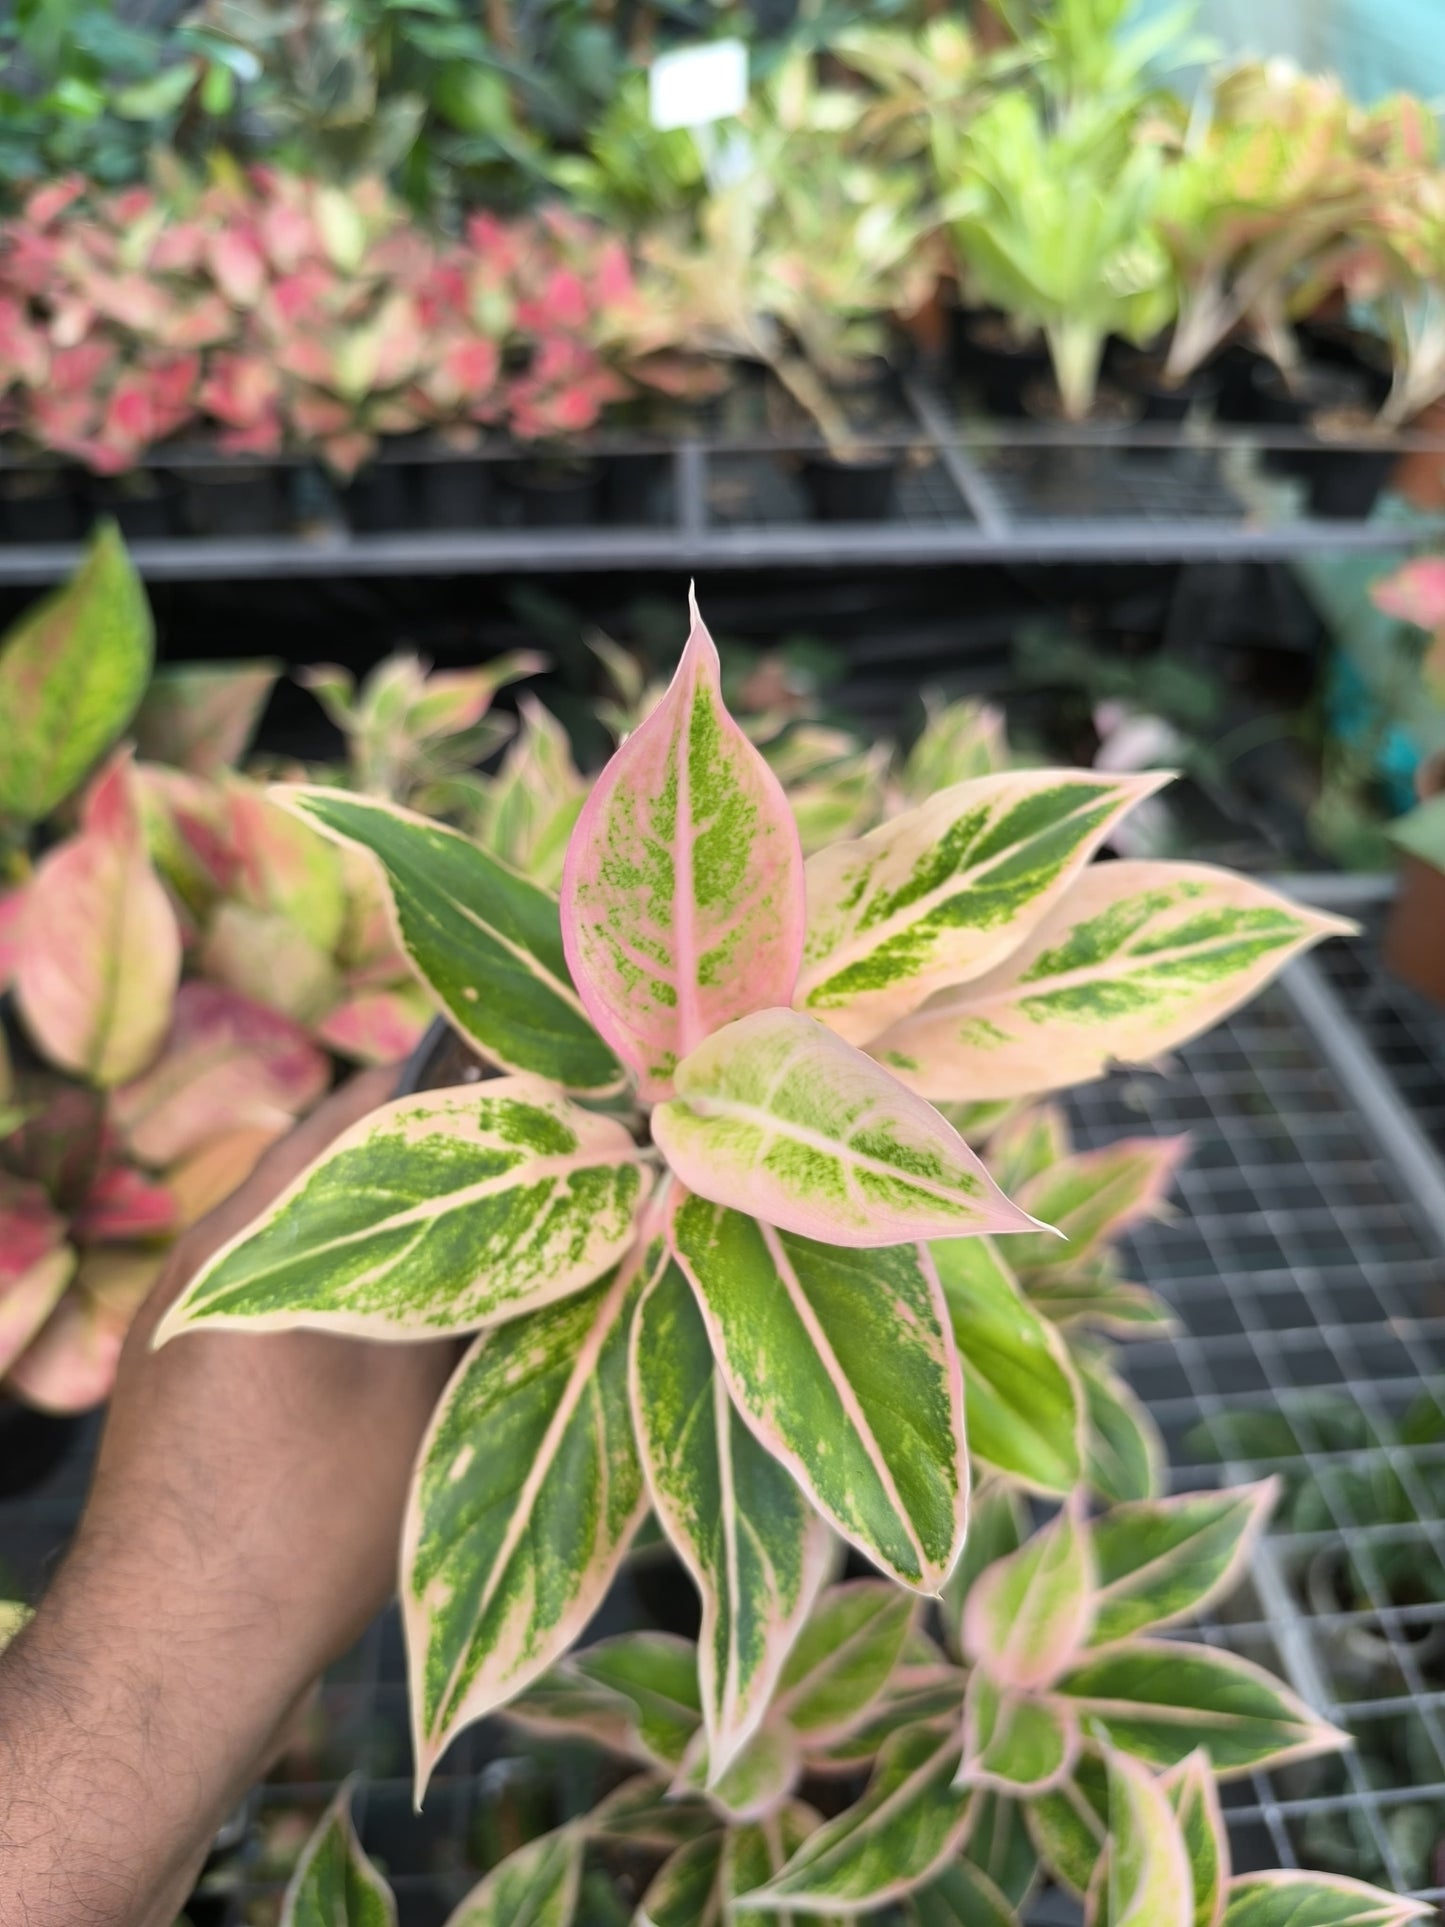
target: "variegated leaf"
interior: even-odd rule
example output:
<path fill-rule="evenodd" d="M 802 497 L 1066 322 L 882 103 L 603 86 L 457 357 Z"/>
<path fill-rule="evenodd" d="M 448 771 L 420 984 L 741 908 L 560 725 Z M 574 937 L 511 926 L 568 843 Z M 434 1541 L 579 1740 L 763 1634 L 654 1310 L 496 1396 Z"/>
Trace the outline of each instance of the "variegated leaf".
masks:
<path fill-rule="evenodd" d="M 448 1917 L 446 1927 L 568 1927 L 573 1919 L 579 1892 L 585 1836 L 576 1827 L 563 1827 L 524 1844 L 500 1862 Z"/>
<path fill-rule="evenodd" d="M 580 1108 L 537 1077 L 512 1077 L 394 1100 L 348 1129 L 249 1227 L 211 1258 L 162 1323 L 157 1342 L 198 1326 L 260 1330 L 305 1326 L 400 1341 L 474 1329 L 563 1298 L 590 1283 L 629 1248 L 648 1180 L 631 1137 L 619 1123 Z"/>
<path fill-rule="evenodd" d="M 1249 999 L 1297 953 L 1325 936 L 1345 933 L 1353 926 L 1294 904 L 1248 878 L 1194 863 L 1122 861 L 1091 867 L 1006 961 L 895 1026 L 870 1048 L 912 1088 L 929 1097 L 1005 1098 L 1061 1089 L 1102 1075 L 1113 1062 L 1150 1062 L 1218 1022 Z"/>
<path fill-rule="evenodd" d="M 1339 1749 L 1348 1737 L 1315 1715 L 1292 1692 L 1258 1666 L 1235 1655 L 1203 1646 L 1143 1638 L 1122 1642 L 1098 1654 L 1090 1654 L 1057 1682 L 1056 1691 L 1076 1702 L 1087 1727 L 1100 1726 L 1114 1746 L 1157 1768 L 1168 1768 L 1203 1744 L 1217 1778 L 1235 1777 L 1266 1763 L 1275 1765 Z"/>
<path fill-rule="evenodd" d="M 757 1890 L 776 1876 L 821 1823 L 817 1812 L 800 1802 L 794 1801 L 747 1825 L 730 1828 L 725 1838 L 720 1872 L 721 1884 L 729 1904 L 728 1927 L 800 1927 L 804 1918 L 815 1927 L 819 1916 L 759 1911 L 736 1905 L 736 1897 Z M 843 1927 L 845 1916 L 824 1916 L 824 1927 Z"/>
<path fill-rule="evenodd" d="M 1027 1504 L 1012 1480 L 985 1476 L 973 1492 L 968 1535 L 962 1555 L 949 1576 L 941 1594 L 943 1630 L 950 1661 L 963 1661 L 962 1617 L 965 1604 L 976 1582 L 986 1570 L 1019 1548 L 1028 1536 L 1030 1522 Z"/>
<path fill-rule="evenodd" d="M 974 1794 L 956 1790 L 953 1781 L 961 1752 L 957 1734 L 944 1724 L 923 1723 L 902 1729 L 886 1742 L 862 1798 L 810 1836 L 777 1875 L 742 1901 L 762 1910 L 807 1914 L 856 1913 L 881 1906 L 925 1881 L 954 1853 L 968 1828 Z"/>
<path fill-rule="evenodd" d="M 1151 1289 L 1124 1280 L 1112 1253 L 1104 1253 L 1096 1263 L 1059 1279 L 1038 1272 L 1025 1290 L 1029 1301 L 1041 1315 L 1057 1326 L 1080 1328 L 1118 1338 L 1168 1336 L 1178 1323 L 1168 1305 Z"/>
<path fill-rule="evenodd" d="M 285 806 L 285 790 L 270 791 L 234 775 L 224 782 L 225 822 L 236 870 L 230 891 L 238 906 L 286 922 L 329 959 L 346 939 L 349 907 L 344 855 L 315 822 Z M 344 803 L 348 793 L 330 789 L 320 793 Z"/>
<path fill-rule="evenodd" d="M 794 1001 L 857 1045 L 882 1036 L 939 990 L 984 975 L 1017 949 L 1064 893 L 1121 815 L 1167 779 L 1159 775 L 1111 776 L 1068 770 L 1004 772 L 956 784 L 854 842 L 834 844 L 807 862 L 807 941 Z M 956 1080 L 944 1096 L 987 1096 Z"/>
<path fill-rule="evenodd" d="M 756 1729 L 721 1774 L 715 1777 L 708 1788 L 708 1798 L 733 1823 L 749 1822 L 776 1811 L 793 1790 L 802 1772 L 802 1750 L 798 1736 L 782 1722 L 770 1719 Z M 708 1774 L 708 1755 L 705 1736 L 699 1735 L 683 1764 L 676 1783 L 678 1789 L 701 1790 Z"/>
<path fill-rule="evenodd" d="M 837 1245 L 872 1247 L 986 1231 L 1034 1232 L 1034 1221 L 1016 1210 L 996 1187 L 973 1152 L 934 1109 L 812 1018 L 784 1008 L 755 1012 L 710 1037 L 675 1069 L 675 1097 L 653 1112 L 652 1135 L 678 1176 L 699 1197 L 751 1213 L 780 1228 Z"/>
<path fill-rule="evenodd" d="M 537 1678 L 576 1639 L 605 1592 L 646 1509 L 646 1491 L 633 1439 L 626 1381 L 630 1324 L 642 1281 L 640 1258 L 633 1258 L 588 1291 L 484 1333 L 470 1349 L 444 1395 L 421 1448 L 403 1535 L 402 1592 L 419 1788 L 454 1734 Z"/>
<path fill-rule="evenodd" d="M 1097 1571 L 1096 1612 L 1089 1644 L 1099 1646 L 1191 1617 L 1231 1588 L 1249 1557 L 1279 1493 L 1277 1478 L 1220 1492 L 1204 1492 L 1114 1507 L 1093 1521 L 1091 1535 Z"/>
<path fill-rule="evenodd" d="M 69 1288 L 39 1332 L 9 1370 L 6 1387 L 26 1403 L 48 1412 L 62 1414 L 86 1412 L 104 1401 L 112 1389 L 122 1345 L 137 1310 L 149 1292 L 164 1259 L 157 1250 L 130 1251 L 99 1246 L 83 1252 Z"/>
<path fill-rule="evenodd" d="M 885 1581 L 859 1580 L 831 1587 L 820 1598 L 783 1667 L 774 1704 L 775 1712 L 814 1745 L 828 1745 L 852 1731 L 868 1712 L 896 1669 L 917 1619 L 916 1600 Z"/>
<path fill-rule="evenodd" d="M 1086 1747 L 1076 1762 L 1073 1772 L 1059 1787 L 1032 1798 L 1023 1808 L 1028 1833 L 1038 1854 L 1056 1880 L 1081 1899 L 1091 1887 L 1107 1839 L 1109 1798 L 1106 1770 L 1098 1752 Z"/>
<path fill-rule="evenodd" d="M 963 1616 L 963 1645 L 970 1662 L 986 1665 L 998 1683 L 1026 1690 L 1048 1686 L 1064 1672 L 1087 1639 L 1093 1616 L 1094 1564 L 1088 1529 L 1077 1494 L 1051 1520 L 1020 1547 L 983 1573 L 968 1595 Z"/>
<path fill-rule="evenodd" d="M 279 662 L 262 660 L 253 662 L 165 665 L 155 672 L 136 718 L 135 731 L 140 756 L 148 760 L 176 767 L 204 777 L 214 777 L 238 763 L 247 750 L 281 668 Z"/>
<path fill-rule="evenodd" d="M 1052 1227 L 1060 1236 L 1029 1234 L 1010 1247 L 1010 1262 L 1030 1288 L 1039 1275 L 1064 1276 L 1096 1255 L 1102 1246 L 1142 1219 L 1158 1214 L 1188 1147 L 1188 1137 L 1123 1139 L 1095 1151 L 1073 1154 L 1034 1176 L 1019 1187 L 1019 1200 L 1030 1213 Z"/>
<path fill-rule="evenodd" d="M 112 1114 L 137 1158 L 152 1165 L 166 1165 L 218 1136 L 218 1125 L 228 1131 L 260 1125 L 280 1129 L 309 1108 L 325 1092 L 331 1077 L 326 1058 L 297 1026 L 278 1013 L 215 985 L 195 982 L 182 985 L 176 997 L 171 1028 L 159 1058 L 139 1078 L 119 1088 L 112 1099 Z"/>
<path fill-rule="evenodd" d="M 569 965 L 587 1010 L 600 1033 L 638 1073 L 644 1097 L 666 1096 L 676 1065 L 713 1032 L 752 1011 L 790 1002 L 802 949 L 804 900 L 799 840 L 780 784 L 723 706 L 717 652 L 693 602 L 693 629 L 668 694 L 614 756 L 592 790 L 569 844 L 562 884 L 563 933 Z"/>
<path fill-rule="evenodd" d="M 358 1064 L 375 1065 L 397 1062 L 407 1057 L 423 1036 L 431 1019 L 431 1005 L 420 986 L 409 981 L 390 988 L 357 991 L 331 1010 L 316 1026 L 317 1039 L 338 1055 Z"/>
<path fill-rule="evenodd" d="M 1053 1103 L 1040 1103 L 1013 1110 L 987 1138 L 987 1164 L 1001 1186 L 1010 1193 L 1070 1157 L 1073 1151 L 1067 1120 L 1061 1106 Z"/>
<path fill-rule="evenodd" d="M 707 1727 L 707 1778 L 710 1785 L 724 1773 L 762 1720 L 781 1668 L 828 1570 L 831 1541 L 826 1527 L 785 1470 L 762 1449 L 735 1411 L 716 1365 L 693 1293 L 678 1267 L 670 1262 L 642 1300 L 634 1329 L 631 1386 L 638 1440 L 655 1509 L 703 1598 L 698 1662 Z"/>
<path fill-rule="evenodd" d="M 968 1833 L 964 1858 L 967 1864 L 983 1872 L 1012 1906 L 1021 1907 L 1039 1878 L 1038 1858 L 1028 1834 L 1022 1804 L 998 1795 L 986 1793 L 976 1801 L 974 1814 Z"/>
<path fill-rule="evenodd" d="M 113 522 L 98 526 L 80 568 L 69 582 L 30 607 L 0 641 L 0 816 L 39 822 L 70 794 L 126 727 L 143 695 L 153 655 L 153 628 L 145 590 Z"/>
<path fill-rule="evenodd" d="M 1344 1876 L 1308 1872 L 1278 1871 L 1237 1875 L 1227 1890 L 1223 1927 L 1406 1927 L 1406 1923 L 1434 1919 L 1436 1911 L 1432 1905 L 1392 1895 Z"/>
<path fill-rule="evenodd" d="M 1109 1840 L 1088 1899 L 1085 1927 L 1193 1927 L 1194 1900 L 1190 1864 L 1178 1822 L 1164 1787 L 1141 1764 L 1125 1755 L 1110 1752 L 1106 1759 L 1109 1800 Z"/>
<path fill-rule="evenodd" d="M 1076 1344 L 1070 1353 L 1086 1399 L 1086 1480 L 1089 1490 L 1112 1505 L 1154 1497 L 1161 1490 L 1165 1454 L 1162 1440 L 1153 1418 L 1116 1371 L 1104 1359 Z"/>
<path fill-rule="evenodd" d="M 80 833 L 51 850 L 41 861 L 28 887 L 14 975 L 15 996 L 27 1028 L 50 1060 L 105 1088 L 123 1082 L 143 1069 L 158 1049 L 167 1029 L 181 967 L 181 937 L 174 910 L 149 860 L 134 794 L 128 757 L 121 754 L 101 773 L 86 800 Z"/>
<path fill-rule="evenodd" d="M 1164 1777 L 1163 1783 L 1178 1822 L 1190 1865 L 1193 1902 L 1192 1927 L 1221 1927 L 1230 1872 L 1230 1848 L 1218 1793 L 1207 1752 L 1201 1748 L 1190 1754 Z"/>
<path fill-rule="evenodd" d="M 370 798 L 328 789 L 287 788 L 273 792 L 287 806 L 343 844 L 370 851 L 384 874 L 398 941 L 434 1002 L 483 1055 L 506 1069 L 535 1072 L 572 1090 L 600 1092 L 620 1086 L 623 1067 L 592 1027 L 568 975 L 556 899 L 515 874 L 454 830 Z"/>
<path fill-rule="evenodd" d="M 863 1254 L 782 1232 L 743 1215 L 684 1194 L 673 1217 L 674 1248 L 695 1290 L 733 1401 L 762 1444 L 790 1470 L 834 1527 L 903 1584 L 925 1591 L 936 1590 L 956 1559 L 966 1531 L 968 1478 L 961 1377 L 938 1281 L 926 1246 L 897 1246 Z"/>
<path fill-rule="evenodd" d="M 668 1852 L 694 1838 L 718 1830 L 719 1820 L 715 1810 L 703 1799 L 684 1799 L 671 1793 L 667 1776 L 643 1773 L 623 1782 L 588 1814 L 582 1823 L 589 1838 L 622 1840 L 659 1853 Z"/>
<path fill-rule="evenodd" d="M 39 1184 L 22 1181 L 0 1171 L 0 1374 L 4 1373 L 31 1342 L 53 1310 L 74 1271 L 76 1256 L 66 1242 L 66 1225 Z"/>
<path fill-rule="evenodd" d="M 921 1723 L 945 1720 L 956 1731 L 962 1718 L 965 1676 L 960 1669 L 951 1668 L 928 1684 L 900 1685 L 890 1681 L 869 1709 L 845 1736 L 820 1748 L 810 1746 L 806 1760 L 810 1772 L 817 1774 L 851 1773 L 873 1762 L 887 1741 L 901 1729 Z"/>
<path fill-rule="evenodd" d="M 634 1927 L 724 1927 L 726 1902 L 720 1879 L 724 1838 L 719 1832 L 685 1844 L 668 1859 L 647 1888 L 635 1918 Z"/>
<path fill-rule="evenodd" d="M 593 1724 L 592 1736 L 646 1761 L 681 1768 L 703 1723 L 696 1645 L 675 1635 L 645 1630 L 614 1636 L 574 1654 L 557 1671 L 565 1677 L 569 1670 L 583 1686 L 609 1694 L 625 1709 L 624 1723 L 609 1733 Z M 565 1709 L 554 1699 L 553 1717 Z"/>
<path fill-rule="evenodd" d="M 986 1873 L 966 1860 L 958 1860 L 948 1867 L 926 1886 L 911 1895 L 908 1904 L 909 1918 L 914 1927 L 1018 1927 L 1018 1916 L 1008 1900 Z"/>
<path fill-rule="evenodd" d="M 1083 1400 L 1060 1334 L 1025 1299 L 1000 1251 L 989 1238 L 935 1240 L 931 1248 L 949 1310 L 963 1372 L 970 1447 L 982 1459 L 1035 1491 L 1065 1496 L 1080 1479 L 1083 1463 Z"/>
<path fill-rule="evenodd" d="M 281 1927 L 396 1927 L 396 1907 L 389 1888 L 363 1852 L 350 1815 L 351 1781 L 339 1791 L 304 1849 L 282 1902 Z"/>
<path fill-rule="evenodd" d="M 1057 1785 L 1070 1771 L 1078 1752 L 1080 1737 L 1076 1715 L 1059 1701 L 1001 1686 L 985 1666 L 977 1666 L 970 1675 L 965 1703 L 963 1755 L 956 1779 L 959 1787 L 982 1786 L 1015 1798 L 1036 1794 Z"/>

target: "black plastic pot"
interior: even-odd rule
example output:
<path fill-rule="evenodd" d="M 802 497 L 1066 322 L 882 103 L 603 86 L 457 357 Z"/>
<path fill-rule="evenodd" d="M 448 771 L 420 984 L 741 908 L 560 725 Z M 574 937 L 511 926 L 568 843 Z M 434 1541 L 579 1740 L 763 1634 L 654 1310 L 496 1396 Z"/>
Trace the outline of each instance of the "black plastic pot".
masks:
<path fill-rule="evenodd" d="M 955 373 L 975 390 L 990 414 L 1003 419 L 1021 419 L 1025 413 L 1024 394 L 1030 383 L 1048 375 L 1050 364 L 1046 348 L 1041 338 L 1020 345 L 1012 338 L 1004 319 L 994 314 L 965 309 L 951 310 L 952 359 Z"/>
<path fill-rule="evenodd" d="M 1206 364 L 1217 385 L 1215 412 L 1217 421 L 1233 425 L 1247 425 L 1261 420 L 1260 401 L 1255 386 L 1255 370 L 1274 366 L 1257 352 L 1242 344 L 1234 343 L 1225 347 Z"/>
<path fill-rule="evenodd" d="M 1327 445 L 1306 454 L 1310 514 L 1328 519 L 1364 520 L 1371 514 L 1399 458 L 1394 450 L 1362 447 L 1332 448 Z"/>
<path fill-rule="evenodd" d="M 267 535 L 283 531 L 289 524 L 289 471 L 240 462 L 232 464 L 210 464 L 178 470 L 187 523 L 196 535 L 220 537 Z"/>
<path fill-rule="evenodd" d="M 91 478 L 90 500 L 93 513 L 113 517 L 128 541 L 164 540 L 181 532 L 181 494 L 173 476 L 142 469 L 120 476 Z"/>
<path fill-rule="evenodd" d="M 1306 364 L 1289 383 L 1275 365 L 1261 361 L 1252 372 L 1252 382 L 1259 404 L 1259 420 L 1272 425 L 1303 427 L 1314 431 L 1314 447 L 1265 450 L 1263 464 L 1274 472 L 1297 476 L 1306 483 L 1309 513 L 1328 518 L 1362 519 L 1370 513 L 1394 466 L 1395 452 L 1380 448 L 1333 445 L 1331 439 L 1366 432 L 1380 393 L 1365 370 L 1340 363 L 1321 362 Z"/>
<path fill-rule="evenodd" d="M 841 460 L 827 455 L 807 456 L 800 466 L 801 481 L 816 519 L 826 522 L 875 522 L 891 519 L 896 512 L 896 483 L 901 460 L 895 452 L 883 452 L 853 460 Z"/>
<path fill-rule="evenodd" d="M 1183 422 L 1191 413 L 1215 407 L 1221 386 L 1218 373 L 1210 366 L 1197 369 L 1179 383 L 1165 383 L 1163 358 L 1122 344 L 1109 357 L 1110 378 L 1119 389 L 1138 404 L 1142 422 L 1164 425 Z"/>
<path fill-rule="evenodd" d="M 601 496 L 601 471 L 599 463 L 586 459 L 576 462 L 552 462 L 536 460 L 503 465 L 498 475 L 518 503 L 523 524 L 532 527 L 573 527 L 597 522 L 600 518 Z"/>
<path fill-rule="evenodd" d="M 617 455 L 610 458 L 601 477 L 601 498 L 603 514 L 609 523 L 625 525 L 647 525 L 659 520 L 673 468 L 672 458 L 667 453 L 655 452 L 635 455 Z"/>
<path fill-rule="evenodd" d="M 422 529 L 463 530 L 483 526 L 493 519 L 494 497 L 489 465 L 473 459 L 458 458 L 418 464 L 412 471 L 417 522 Z"/>
<path fill-rule="evenodd" d="M 76 1417 L 48 1415 L 0 1396 L 0 1500 L 15 1498 L 39 1486 L 60 1466 L 80 1432 L 82 1420 Z"/>
<path fill-rule="evenodd" d="M 54 466 L 0 471 L 0 526 L 9 540 L 18 543 L 45 543 L 75 540 L 83 534 L 85 521 L 85 481 L 81 473 Z"/>
<path fill-rule="evenodd" d="M 415 524 L 411 494 L 408 484 L 413 471 L 398 463 L 378 462 L 360 471 L 348 482 L 337 489 L 337 497 L 349 526 L 356 533 L 378 533 L 411 529 Z"/>

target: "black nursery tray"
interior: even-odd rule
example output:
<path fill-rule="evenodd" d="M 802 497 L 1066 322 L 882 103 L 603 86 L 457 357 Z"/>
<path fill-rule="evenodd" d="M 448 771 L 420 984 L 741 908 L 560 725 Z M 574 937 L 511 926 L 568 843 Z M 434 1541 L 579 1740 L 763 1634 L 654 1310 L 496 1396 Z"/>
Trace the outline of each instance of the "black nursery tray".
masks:
<path fill-rule="evenodd" d="M 1099 1144 L 1122 1134 L 1190 1132 L 1173 1219 L 1141 1228 L 1125 1253 L 1132 1273 L 1156 1286 L 1179 1313 L 1180 1335 L 1125 1348 L 1130 1378 L 1164 1429 L 1176 1491 L 1278 1473 L 1312 1480 L 1322 1498 L 1318 1524 L 1269 1534 L 1246 1585 L 1197 1635 L 1283 1673 L 1322 1712 L 1357 1734 L 1355 1751 L 1227 1785 L 1224 1798 L 1238 1868 L 1328 1864 L 1428 1900 L 1445 1899 L 1437 1842 L 1445 1839 L 1445 1440 L 1401 1443 L 1399 1421 L 1445 1393 L 1445 1171 L 1420 1126 L 1440 1109 L 1422 1078 L 1419 1122 L 1393 1079 L 1423 1061 L 1445 1066 L 1445 1017 L 1416 1004 L 1381 972 L 1370 938 L 1328 947 L 1227 1024 L 1181 1052 L 1164 1075 L 1119 1075 L 1076 1093 L 1070 1105 L 1079 1141 Z M 328 1679 L 304 1740 L 274 1780 L 248 1796 L 232 1849 L 217 1860 L 192 1911 L 193 1927 L 273 1927 L 288 1858 L 341 1779 L 358 1768 L 357 1813 L 363 1839 L 394 1879 L 403 1927 L 437 1927 L 518 1825 L 540 1826 L 586 1806 L 598 1788 L 593 1764 L 522 1755 L 497 1721 L 464 1735 L 441 1765 L 420 1820 L 412 1816 L 402 1651 L 394 1615 L 385 1616 Z M 84 1485 L 83 1447 L 44 1489 L 0 1506 L 0 1561 L 30 1588 L 64 1542 Z M 1348 1560 L 1359 1594 L 1351 1608 L 1321 1612 L 1307 1590 L 1321 1550 Z M 1412 1517 L 1382 1524 L 1359 1512 L 1360 1475 L 1390 1479 Z M 1397 1569 L 1402 1545 L 1411 1569 L 1441 1580 L 1404 1604 L 1391 1598 L 1380 1571 Z M 624 1580 L 595 1633 L 638 1621 L 644 1606 Z M 1033 1927 L 1078 1920 L 1060 1895 L 1041 1896 Z M 618 1915 L 600 1910 L 589 1927 L 627 1920 L 627 1895 Z M 1341 1411 L 1358 1427 L 1346 1444 L 1337 1437 Z M 1240 1414 L 1273 1428 L 1253 1439 Z M 1408 1054 L 1393 1025 L 1410 1025 Z"/>

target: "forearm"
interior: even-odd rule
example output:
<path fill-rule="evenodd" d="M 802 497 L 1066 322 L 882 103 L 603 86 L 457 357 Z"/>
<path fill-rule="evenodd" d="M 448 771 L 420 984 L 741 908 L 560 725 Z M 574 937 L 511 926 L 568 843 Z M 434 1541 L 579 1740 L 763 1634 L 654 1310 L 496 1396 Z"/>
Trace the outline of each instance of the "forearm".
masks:
<path fill-rule="evenodd" d="M 169 1605 L 157 1587 L 136 1587 L 123 1559 L 112 1569 L 83 1550 L 58 1577 L 44 1611 L 0 1660 L 0 1927 L 172 1927 L 218 1826 L 267 1758 L 290 1700 L 276 1669 L 257 1665 L 259 1641 L 238 1628 L 234 1596 L 224 1617 L 197 1615 L 194 1594 L 183 1584 Z"/>

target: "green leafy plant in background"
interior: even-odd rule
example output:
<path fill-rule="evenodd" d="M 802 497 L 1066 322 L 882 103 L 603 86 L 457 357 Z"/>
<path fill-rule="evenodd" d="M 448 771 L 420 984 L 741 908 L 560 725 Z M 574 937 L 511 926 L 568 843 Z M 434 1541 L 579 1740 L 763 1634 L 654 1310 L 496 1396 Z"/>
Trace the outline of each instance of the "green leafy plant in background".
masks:
<path fill-rule="evenodd" d="M 474 1333 L 421 1447 L 405 1528 L 401 1573 L 419 1790 L 460 1728 L 524 1695 L 523 1715 L 590 1660 L 567 1657 L 651 1509 L 698 1588 L 704 1617 L 685 1732 L 672 1762 L 705 1801 L 747 1825 L 792 1787 L 799 1748 L 779 1712 L 826 1595 L 835 1538 L 855 1546 L 882 1575 L 872 1590 L 901 1604 L 963 1584 L 970 1482 L 998 1476 L 1064 1509 L 993 1583 L 1001 1598 L 1062 1542 L 1093 1547 L 1081 1491 L 1152 1490 L 1158 1464 L 1138 1430 L 1122 1423 L 1096 1332 L 1158 1315 L 1104 1260 L 1108 1233 L 1157 1205 L 1178 1147 L 1129 1145 L 1073 1158 L 1048 1111 L 1002 1138 L 991 1173 L 932 1100 L 1000 1105 L 1158 1055 L 1233 1008 L 1300 948 L 1338 927 L 1245 880 L 1199 866 L 1088 862 L 1109 828 L 1160 780 L 1055 770 L 1001 772 L 962 780 L 805 862 L 781 785 L 722 703 L 717 652 L 697 615 L 676 678 L 591 787 L 567 846 L 559 900 L 458 833 L 370 796 L 291 786 L 277 803 L 376 864 L 419 981 L 498 1077 L 396 1100 L 356 1126 L 199 1275 L 164 1323 L 162 1343 L 194 1330 L 330 1329 L 392 1342 Z M 958 1719 L 929 1712 L 880 1763 L 909 1796 L 865 1798 L 850 1827 L 924 1794 L 925 1836 L 867 1857 L 897 1895 L 926 1880 L 961 1837 Z M 1076 1687 L 1095 1608 L 1089 1551 L 1073 1552 L 1066 1635 L 998 1671 L 1009 1701 L 973 1718 L 1047 1736 Z M 748 1852 L 747 1904 L 762 1912 L 833 1909 L 825 1887 L 800 1904 L 791 1883 L 835 1841 L 801 1816 Z M 717 1882 L 693 1842 L 642 1918 Z M 608 1683 L 631 1676 L 652 1725 L 662 1660 L 627 1646 Z M 1301 1713 L 1288 1713 L 1289 1747 L 1335 1743 Z M 835 1904 L 857 1912 L 876 1891 L 856 1884 Z"/>

